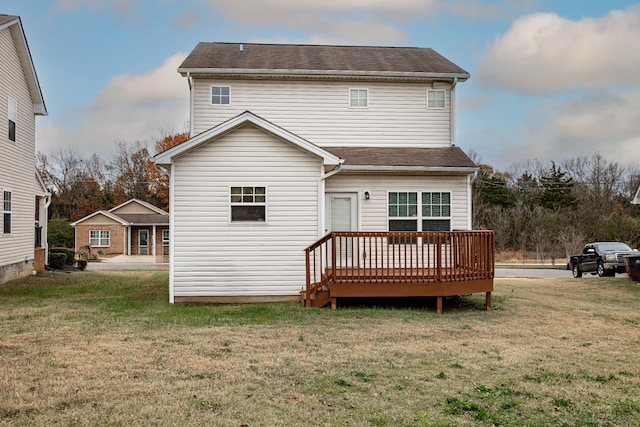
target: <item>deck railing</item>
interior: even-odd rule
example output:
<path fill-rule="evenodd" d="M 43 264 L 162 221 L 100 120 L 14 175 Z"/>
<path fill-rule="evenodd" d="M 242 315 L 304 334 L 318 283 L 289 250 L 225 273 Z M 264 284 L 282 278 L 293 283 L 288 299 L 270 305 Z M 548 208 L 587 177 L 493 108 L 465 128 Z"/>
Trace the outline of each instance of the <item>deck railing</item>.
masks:
<path fill-rule="evenodd" d="M 494 231 L 474 230 L 469 231 L 435 232 L 331 232 L 305 249 L 306 261 L 306 302 L 309 307 L 312 295 L 333 282 L 350 283 L 430 283 L 493 279 L 494 275 Z"/>

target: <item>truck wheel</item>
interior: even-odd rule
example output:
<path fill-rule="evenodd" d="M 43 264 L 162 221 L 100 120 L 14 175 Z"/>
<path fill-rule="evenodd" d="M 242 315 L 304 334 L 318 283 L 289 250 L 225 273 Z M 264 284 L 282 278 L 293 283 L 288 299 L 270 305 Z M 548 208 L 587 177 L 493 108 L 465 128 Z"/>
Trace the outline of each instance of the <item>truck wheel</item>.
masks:
<path fill-rule="evenodd" d="M 597 275 L 600 277 L 605 277 L 609 274 L 608 273 L 604 268 L 604 266 L 602 262 L 600 261 L 598 261 L 597 266 Z"/>
<path fill-rule="evenodd" d="M 578 278 L 582 277 L 582 272 L 578 264 L 577 263 L 573 263 L 572 266 L 572 273 L 574 278 Z"/>

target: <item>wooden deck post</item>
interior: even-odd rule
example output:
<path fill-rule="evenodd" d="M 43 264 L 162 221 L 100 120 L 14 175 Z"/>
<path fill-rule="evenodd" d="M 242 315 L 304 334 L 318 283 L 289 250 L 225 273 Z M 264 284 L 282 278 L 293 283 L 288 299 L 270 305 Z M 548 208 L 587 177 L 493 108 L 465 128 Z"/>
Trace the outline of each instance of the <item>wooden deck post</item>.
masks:
<path fill-rule="evenodd" d="M 337 308 L 337 298 L 332 298 L 330 299 L 331 301 L 331 308 L 332 310 L 336 310 Z"/>
<path fill-rule="evenodd" d="M 486 292 L 486 307 L 487 311 L 491 311 L 491 292 Z"/>
<path fill-rule="evenodd" d="M 443 298 L 440 296 L 438 296 L 437 299 L 436 310 L 438 314 L 442 314 L 443 312 Z"/>

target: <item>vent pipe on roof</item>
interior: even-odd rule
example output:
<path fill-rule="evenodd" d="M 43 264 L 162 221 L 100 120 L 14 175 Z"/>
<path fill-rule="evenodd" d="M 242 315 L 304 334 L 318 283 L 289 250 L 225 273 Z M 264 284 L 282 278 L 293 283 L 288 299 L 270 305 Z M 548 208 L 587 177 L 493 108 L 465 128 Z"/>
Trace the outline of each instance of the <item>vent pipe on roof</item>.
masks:
<path fill-rule="evenodd" d="M 245 45 L 241 44 L 240 43 L 239 48 L 240 53 L 242 53 L 244 50 L 244 46 Z"/>

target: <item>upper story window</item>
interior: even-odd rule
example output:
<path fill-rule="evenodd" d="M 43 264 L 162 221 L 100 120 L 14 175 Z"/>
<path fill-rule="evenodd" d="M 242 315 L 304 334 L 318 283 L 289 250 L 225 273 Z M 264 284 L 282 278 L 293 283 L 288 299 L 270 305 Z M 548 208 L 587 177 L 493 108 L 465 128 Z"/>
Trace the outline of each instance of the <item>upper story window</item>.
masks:
<path fill-rule="evenodd" d="M 446 105 L 446 101 L 445 90 L 427 90 L 427 109 L 444 109 Z"/>
<path fill-rule="evenodd" d="M 12 223 L 11 219 L 12 213 L 12 195 L 11 191 L 4 190 L 3 193 L 3 201 L 2 205 L 3 213 L 3 234 L 11 234 L 11 227 Z"/>
<path fill-rule="evenodd" d="M 368 89 L 349 89 L 349 104 L 351 108 L 368 108 Z"/>
<path fill-rule="evenodd" d="M 14 99 L 9 97 L 8 100 L 8 139 L 14 142 L 16 141 L 16 133 L 17 111 L 17 101 Z"/>
<path fill-rule="evenodd" d="M 266 222 L 266 187 L 251 186 L 241 187 L 230 187 L 231 222 Z"/>
<path fill-rule="evenodd" d="M 230 92 L 231 90 L 229 86 L 211 86 L 211 103 L 214 105 L 230 105 Z"/>

